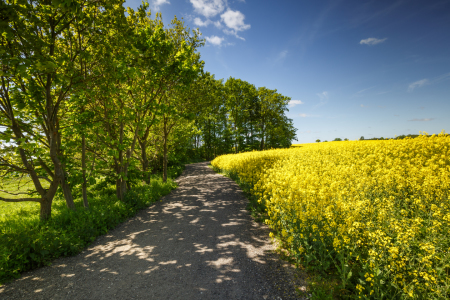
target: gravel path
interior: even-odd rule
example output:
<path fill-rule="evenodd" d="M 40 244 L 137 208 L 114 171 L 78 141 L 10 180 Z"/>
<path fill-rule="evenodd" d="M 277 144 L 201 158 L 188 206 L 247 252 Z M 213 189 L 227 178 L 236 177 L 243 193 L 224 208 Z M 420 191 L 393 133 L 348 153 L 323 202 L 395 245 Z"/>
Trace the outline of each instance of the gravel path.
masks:
<path fill-rule="evenodd" d="M 100 237 L 84 251 L 76 256 L 57 259 L 50 266 L 24 273 L 21 278 L 0 287 L 0 299 L 182 299 L 296 299 L 294 285 L 304 289 L 304 276 L 297 277 L 298 272 L 286 263 L 279 260 L 272 251 L 273 247 L 268 237 L 269 230 L 266 226 L 254 222 L 245 209 L 247 201 L 238 186 L 230 179 L 215 173 L 205 163 L 189 164 L 177 181 L 179 187 L 154 205 L 142 211 L 107 234 Z"/>

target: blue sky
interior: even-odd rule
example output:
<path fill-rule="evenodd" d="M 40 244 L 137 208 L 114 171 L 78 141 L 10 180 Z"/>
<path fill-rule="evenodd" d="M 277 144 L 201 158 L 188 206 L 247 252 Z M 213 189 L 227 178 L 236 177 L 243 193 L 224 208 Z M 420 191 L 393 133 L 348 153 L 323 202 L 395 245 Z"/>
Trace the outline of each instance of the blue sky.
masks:
<path fill-rule="evenodd" d="M 443 130 L 450 131 L 450 0 L 416 1 L 384 1 L 378 0 L 332 1 L 179 0 L 149 0 L 152 12 L 161 11 L 164 21 L 167 25 L 173 17 L 183 18 L 187 26 L 193 29 L 198 27 L 207 44 L 199 50 L 205 63 L 205 70 L 215 75 L 217 79 L 233 77 L 247 81 L 258 87 L 265 86 L 293 99 L 287 115 L 294 120 L 299 143 L 313 142 L 317 139 L 332 140 L 337 137 L 352 139 L 378 137 L 391 137 L 402 134 L 418 134 L 420 130 L 436 134 Z M 136 9 L 142 1 L 128 0 L 124 5 Z"/>

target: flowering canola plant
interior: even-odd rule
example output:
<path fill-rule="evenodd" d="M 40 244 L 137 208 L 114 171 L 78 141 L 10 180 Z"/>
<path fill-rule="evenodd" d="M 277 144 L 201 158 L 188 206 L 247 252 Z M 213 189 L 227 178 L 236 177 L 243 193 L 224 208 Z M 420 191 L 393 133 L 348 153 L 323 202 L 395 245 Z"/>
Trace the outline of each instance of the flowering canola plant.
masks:
<path fill-rule="evenodd" d="M 373 141 L 350 141 L 310 144 L 300 147 L 220 156 L 211 162 L 214 168 L 237 174 L 240 180 L 253 186 L 252 192 L 266 208 L 269 217 L 265 222 L 279 234 L 289 251 L 304 265 L 317 270 L 338 273 L 342 289 L 347 291 L 356 299 L 447 299 L 450 295 L 450 139 L 450 135 L 442 134 L 430 136 L 425 134 L 413 139 Z"/>

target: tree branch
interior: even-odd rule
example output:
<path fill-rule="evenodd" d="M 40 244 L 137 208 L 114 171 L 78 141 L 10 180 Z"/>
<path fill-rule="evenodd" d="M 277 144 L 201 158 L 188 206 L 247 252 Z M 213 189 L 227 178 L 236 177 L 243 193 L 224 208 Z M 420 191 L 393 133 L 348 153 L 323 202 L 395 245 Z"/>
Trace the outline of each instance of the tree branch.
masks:
<path fill-rule="evenodd" d="M 0 197 L 0 200 L 6 202 L 36 202 L 40 203 L 41 201 L 41 199 L 39 198 L 24 198 L 12 199 Z"/>

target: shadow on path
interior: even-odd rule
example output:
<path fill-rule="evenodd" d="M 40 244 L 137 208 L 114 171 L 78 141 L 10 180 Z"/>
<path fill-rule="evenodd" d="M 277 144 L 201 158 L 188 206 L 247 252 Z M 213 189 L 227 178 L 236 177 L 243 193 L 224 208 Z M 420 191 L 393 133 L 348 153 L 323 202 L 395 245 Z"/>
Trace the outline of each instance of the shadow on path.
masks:
<path fill-rule="evenodd" d="M 245 209 L 247 201 L 237 185 L 230 179 L 214 173 L 205 163 L 190 164 L 176 181 L 180 186 L 154 205 L 140 212 L 134 217 L 98 239 L 79 255 L 55 260 L 51 266 L 24 273 L 21 278 L 0 287 L 0 299 L 269 299 L 294 299 L 292 283 L 280 291 L 272 277 L 279 265 L 270 258 L 270 251 L 273 247 L 268 238 L 268 229 L 263 225 L 253 222 Z"/>

